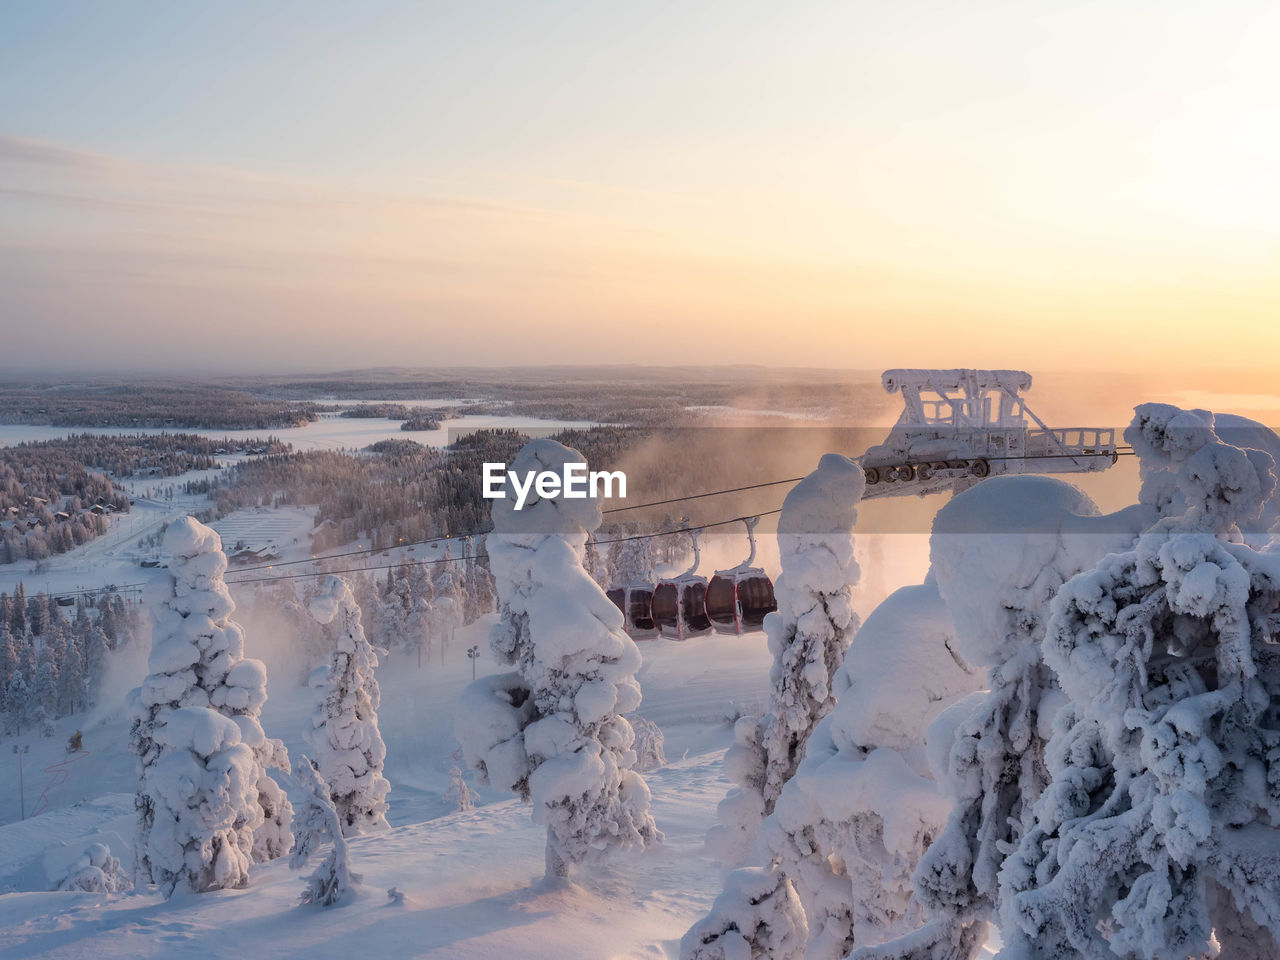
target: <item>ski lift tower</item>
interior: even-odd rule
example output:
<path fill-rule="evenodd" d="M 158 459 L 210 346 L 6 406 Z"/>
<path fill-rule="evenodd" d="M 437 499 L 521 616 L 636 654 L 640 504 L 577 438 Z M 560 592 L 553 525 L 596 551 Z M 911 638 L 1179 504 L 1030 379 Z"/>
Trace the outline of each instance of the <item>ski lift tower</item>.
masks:
<path fill-rule="evenodd" d="M 869 448 L 860 459 L 866 478 L 865 500 L 885 496 L 918 495 L 963 489 L 986 477 L 999 475 L 1098 472 L 1111 467 L 1118 458 L 1114 429 L 1083 427 L 1051 428 L 1032 411 L 1021 394 L 1032 386 L 1027 372 L 1008 370 L 942 370 L 894 369 L 881 375 L 886 392 L 902 394 L 904 409 L 884 442 Z"/>

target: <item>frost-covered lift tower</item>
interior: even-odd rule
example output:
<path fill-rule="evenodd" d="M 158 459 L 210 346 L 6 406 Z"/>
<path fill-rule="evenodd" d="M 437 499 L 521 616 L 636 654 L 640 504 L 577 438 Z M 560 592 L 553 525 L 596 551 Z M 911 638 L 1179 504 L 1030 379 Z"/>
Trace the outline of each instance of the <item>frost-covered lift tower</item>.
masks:
<path fill-rule="evenodd" d="M 905 408 L 883 443 L 870 447 L 860 459 L 867 479 L 864 499 L 896 495 L 920 495 L 965 487 L 987 476 L 1030 473 L 1074 473 L 1103 471 L 1115 463 L 1118 455 L 1113 428 L 1050 428 L 1028 407 L 1021 393 L 1032 386 L 1027 372 L 1008 370 L 942 370 L 896 369 L 883 373 L 881 382 L 888 393 L 901 393 Z"/>

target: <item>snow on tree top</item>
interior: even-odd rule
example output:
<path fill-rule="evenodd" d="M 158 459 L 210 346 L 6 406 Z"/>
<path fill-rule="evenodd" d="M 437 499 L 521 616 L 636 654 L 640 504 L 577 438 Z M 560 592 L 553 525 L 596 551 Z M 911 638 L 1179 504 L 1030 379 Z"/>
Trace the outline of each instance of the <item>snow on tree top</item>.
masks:
<path fill-rule="evenodd" d="M 162 548 L 176 559 L 193 558 L 200 555 L 219 552 L 222 548 L 220 536 L 215 531 L 189 516 L 185 516 L 171 522 L 165 530 Z M 223 561 L 225 567 L 225 557 Z"/>
<path fill-rule="evenodd" d="M 516 496 L 509 479 L 504 482 L 504 499 L 493 501 L 492 516 L 495 534 L 577 534 L 592 531 L 600 525 L 602 515 L 599 501 L 594 498 L 570 499 L 562 497 L 543 499 L 531 490 L 521 510 L 515 510 Z M 550 439 L 534 439 L 518 452 L 508 470 L 520 476 L 547 471 L 561 475 L 565 465 L 581 463 L 583 459 L 580 453 Z"/>
<path fill-rule="evenodd" d="M 826 454 L 821 458 L 817 469 L 799 482 L 786 496 L 778 528 L 779 535 L 840 534 L 847 538 L 850 533 L 865 484 L 864 472 L 857 463 L 839 454 Z M 801 544 L 793 541 L 783 543 L 784 547 L 800 548 Z"/>
<path fill-rule="evenodd" d="M 349 594 L 349 585 L 340 577 L 330 574 L 322 583 L 319 594 L 308 603 L 308 611 L 313 619 L 320 624 L 328 624 L 339 614 Z"/>
<path fill-rule="evenodd" d="M 235 721 L 213 710 L 205 708 L 178 708 L 169 713 L 164 724 L 158 726 L 154 735 L 157 742 L 176 749 L 193 751 L 202 756 L 211 756 L 219 751 L 242 742 L 241 728 Z"/>
<path fill-rule="evenodd" d="M 995 666 L 1016 653 L 1009 645 L 1026 643 L 1020 625 L 1027 617 L 1038 616 L 1047 601 L 1066 579 L 1111 551 L 1128 549 L 1139 531 L 1154 518 L 1149 510 L 1131 509 L 1103 517 L 1090 497 L 1073 485 L 1048 476 L 995 477 L 956 496 L 937 512 L 929 547 L 938 590 L 953 615 L 958 652 L 974 665 Z"/>
<path fill-rule="evenodd" d="M 836 707 L 826 721 L 837 749 L 850 750 L 867 746 L 883 746 L 910 752 L 924 741 L 926 730 L 940 709 L 979 686 L 976 671 L 953 654 L 947 655 L 954 645 L 951 619 L 933 582 L 900 588 L 884 600 L 869 616 L 856 635 L 835 684 L 844 687 Z M 928 771 L 924 756 L 914 757 L 923 773 Z"/>

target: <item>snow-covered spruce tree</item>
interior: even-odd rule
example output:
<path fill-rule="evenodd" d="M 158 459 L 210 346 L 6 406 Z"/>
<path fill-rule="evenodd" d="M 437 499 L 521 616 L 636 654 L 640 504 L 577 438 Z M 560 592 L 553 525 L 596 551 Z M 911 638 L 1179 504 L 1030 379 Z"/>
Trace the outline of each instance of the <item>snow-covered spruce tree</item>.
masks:
<path fill-rule="evenodd" d="M 462 622 L 465 597 L 465 589 L 459 570 L 459 562 L 454 560 L 452 542 L 446 542 L 443 562 L 437 565 L 432 582 L 433 604 L 436 613 L 441 663 L 453 642 L 456 631 Z"/>
<path fill-rule="evenodd" d="M 1138 507 L 1102 518 L 1092 500 L 1078 488 L 1053 478 L 1027 476 L 994 478 L 961 493 L 940 510 L 934 520 L 930 546 L 933 576 L 954 624 L 956 651 L 970 664 L 988 669 L 988 692 L 970 695 L 938 719 L 927 737 L 940 784 L 955 800 L 945 828 L 925 853 L 915 873 L 915 888 L 930 924 L 890 942 L 859 951 L 857 955 L 910 960 L 958 960 L 981 948 L 986 924 L 996 903 L 998 873 L 1006 852 L 1020 838 L 1032 806 L 1047 782 L 1043 753 L 1053 717 L 1063 697 L 1041 655 L 1046 604 L 1066 580 L 1111 551 L 1127 548 L 1154 512 Z"/>
<path fill-rule="evenodd" d="M 1048 747 L 1050 782 L 1033 809 L 1034 821 L 1001 870 L 1000 911 L 1005 960 L 1060 960 L 1077 957 L 1178 958 L 1210 954 L 1212 934 L 1226 959 L 1255 960 L 1280 956 L 1280 667 L 1272 650 L 1275 627 L 1280 621 L 1280 559 L 1240 544 L 1239 524 L 1257 519 L 1275 482 L 1261 457 L 1211 438 L 1178 461 L 1170 504 L 1186 504 L 1181 515 L 1165 517 L 1142 535 L 1133 551 L 1108 556 L 1064 585 L 1052 605 L 1043 651 L 1068 699 Z"/>
<path fill-rule="evenodd" d="M 665 737 L 660 727 L 653 721 L 638 714 L 629 715 L 628 722 L 632 725 L 635 736 L 634 748 L 637 758 L 634 769 L 640 772 L 645 772 L 663 767 L 668 762 L 665 753 Z"/>
<path fill-rule="evenodd" d="M 38 666 L 31 692 L 31 704 L 36 724 L 42 737 L 52 737 L 55 731 L 54 722 L 57 716 L 58 682 L 58 672 L 53 660 L 50 647 L 42 647 L 39 657 Z"/>
<path fill-rule="evenodd" d="M 735 742 L 725 757 L 726 774 L 735 785 L 718 809 L 719 823 L 708 833 L 708 846 L 721 863 L 730 867 L 755 862 L 755 839 L 760 820 L 771 813 L 778 796 L 800 762 L 803 746 L 814 727 L 835 705 L 834 679 L 858 625 L 851 598 L 860 571 L 854 557 L 853 529 L 865 482 L 862 467 L 840 454 L 823 455 L 817 468 L 787 494 L 777 526 L 781 571 L 776 587 L 778 610 L 766 617 L 764 625 L 773 659 L 768 710 L 762 718 L 742 717 L 735 726 Z"/>
<path fill-rule="evenodd" d="M 514 791 L 533 802 L 535 822 L 547 825 L 547 877 L 566 877 L 572 865 L 622 850 L 662 840 L 648 809 L 650 797 L 645 781 L 635 772 L 634 731 L 622 715 L 637 708 L 641 696 L 634 675 L 641 662 L 638 649 L 624 631 L 622 615 L 582 567 L 586 538 L 601 522 L 597 500 L 533 497 L 517 512 L 512 491 L 493 505 L 493 530 L 486 544 L 497 588 L 501 618 L 492 631 L 491 646 L 499 661 L 515 666 L 515 672 L 483 678 L 465 690 L 454 728 L 470 765 L 487 783 Z M 518 474 L 546 471 L 561 473 L 565 464 L 583 462 L 579 453 L 551 440 L 533 440 L 520 451 L 510 468 Z"/>
<path fill-rule="evenodd" d="M 458 812 L 465 812 L 473 809 L 478 798 L 478 794 L 467 784 L 462 771 L 458 766 L 453 765 L 448 772 L 450 779 L 450 787 L 445 795 L 454 802 Z"/>
<path fill-rule="evenodd" d="M 331 850 L 307 881 L 300 898 L 301 902 L 329 906 L 338 903 L 349 888 L 360 881 L 360 875 L 350 872 L 348 851 L 341 817 L 334 803 L 327 785 L 305 754 L 297 765 L 295 779 L 304 793 L 303 803 L 295 818 L 296 843 L 290 859 L 290 869 L 299 871 L 307 866 L 321 844 L 332 843 Z"/>
<path fill-rule="evenodd" d="M 1280 516 L 1280 498 L 1273 496 L 1275 481 L 1272 471 L 1275 458 L 1280 451 L 1280 436 L 1256 421 L 1234 415 L 1217 415 L 1202 409 L 1185 410 L 1170 404 L 1148 403 L 1135 407 L 1135 416 L 1123 435 L 1138 456 L 1141 481 L 1140 502 L 1156 510 L 1160 516 L 1179 516 L 1190 507 L 1183 482 L 1180 478 L 1190 460 L 1205 446 L 1222 442 L 1241 449 L 1253 465 L 1260 485 L 1255 513 L 1237 518 L 1248 540 L 1255 546 L 1266 545 L 1268 531 Z M 1230 440 L 1219 437 L 1219 428 Z"/>
<path fill-rule="evenodd" d="M 804 911 L 790 882 L 779 871 L 756 867 L 734 870 L 727 878 L 724 890 L 714 903 L 709 913 L 685 934 L 680 945 L 680 960 L 789 960 L 803 955 L 808 933 Z"/>
<path fill-rule="evenodd" d="M 760 846 L 795 887 L 805 908 L 809 929 L 807 960 L 834 960 L 861 946 L 877 944 L 918 928 L 924 919 L 909 882 L 918 861 L 946 820 L 951 805 L 932 778 L 925 738 L 930 724 L 943 709 L 980 687 L 983 677 L 956 653 L 950 616 L 931 578 L 923 585 L 900 588 L 879 605 L 860 628 L 833 683 L 838 703 L 809 736 L 801 763 L 760 828 Z"/>
<path fill-rule="evenodd" d="M 227 565 L 217 533 L 188 516 L 168 525 L 162 546 L 173 558 L 168 572 L 149 583 L 146 597 L 154 625 L 148 677 L 130 697 L 133 711 L 132 746 L 139 759 L 138 826 L 135 874 L 138 885 L 157 881 L 169 894 L 179 887 L 200 890 L 247 883 L 247 874 L 229 848 L 266 859 L 288 851 L 290 841 L 288 823 L 291 813 L 286 796 L 264 770 L 263 763 L 287 763 L 280 741 L 267 739 L 257 717 L 266 698 L 266 672 L 260 661 L 243 658 L 243 632 L 230 615 L 235 608 L 222 577 Z M 254 763 L 246 770 L 237 758 L 234 771 L 217 766 L 218 778 L 250 776 L 254 800 L 247 807 L 223 810 L 231 817 L 230 826 L 189 817 L 171 805 L 179 799 L 172 785 L 157 780 L 166 745 L 184 756 L 167 767 L 181 776 L 184 762 L 214 763 L 216 752 L 249 750 Z M 193 744 L 177 734 L 160 735 L 175 710 L 213 710 L 233 721 L 238 734 L 232 739 L 216 723 L 187 719 L 182 734 L 198 733 L 204 738 Z M 239 781 L 230 785 L 222 782 L 190 785 L 189 807 L 239 801 Z M 184 861 L 189 844 L 195 844 L 200 857 L 223 857 L 216 870 L 205 864 Z M 198 831 L 216 826 L 226 850 L 217 849 Z M 163 836 L 153 837 L 153 826 L 162 819 L 166 825 Z"/>
<path fill-rule="evenodd" d="M 257 799 L 257 779 L 261 769 L 252 748 L 241 742 L 241 730 L 235 721 L 208 707 L 181 707 L 168 710 L 163 721 L 152 730 L 152 748 L 158 758 L 145 769 L 144 789 L 151 817 L 147 827 L 145 857 L 150 876 L 166 897 L 181 892 L 201 893 L 209 890 L 246 886 L 252 857 L 253 829 L 262 818 Z"/>
<path fill-rule="evenodd" d="M 332 658 L 322 685 L 318 686 L 319 699 L 306 737 L 315 754 L 317 767 L 329 790 L 341 821 L 344 837 L 388 829 L 386 798 L 391 786 L 382 773 L 386 752 L 378 727 L 377 710 L 380 704 L 380 691 L 375 675 L 378 655 L 365 637 L 360 610 L 347 580 L 331 575 L 326 578 L 319 593 L 310 603 L 310 612 L 319 624 L 338 623 Z"/>
<path fill-rule="evenodd" d="M 28 688 L 20 669 L 13 673 L 5 696 L 6 708 L 4 719 L 4 735 L 19 735 L 29 722 L 28 715 L 30 697 Z"/>

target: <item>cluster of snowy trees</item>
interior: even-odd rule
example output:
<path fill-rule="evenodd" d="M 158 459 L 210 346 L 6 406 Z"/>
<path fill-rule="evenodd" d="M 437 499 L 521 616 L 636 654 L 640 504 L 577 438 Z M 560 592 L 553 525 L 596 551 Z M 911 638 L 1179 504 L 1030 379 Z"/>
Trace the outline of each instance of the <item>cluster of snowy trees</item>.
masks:
<path fill-rule="evenodd" d="M 480 532 L 488 530 L 488 503 L 481 494 L 481 465 L 485 458 L 507 462 L 523 440 L 510 432 L 494 432 L 483 437 L 467 437 L 468 447 L 445 451 L 405 440 L 380 445 L 371 457 L 336 451 L 308 451 L 286 455 L 261 457 L 238 464 L 210 490 L 217 516 L 247 506 L 297 504 L 315 505 L 317 511 L 317 528 L 313 534 L 313 547 L 318 553 L 356 542 L 377 550 L 449 534 Z"/>
<path fill-rule="evenodd" d="M 56 554 L 68 552 L 98 536 L 105 534 L 109 526 L 106 516 L 84 511 L 74 500 L 66 504 L 67 517 L 60 518 L 46 505 L 32 511 L 27 519 L 17 518 L 5 526 L 0 541 L 0 563 L 16 563 L 24 560 L 43 561 Z"/>
<path fill-rule="evenodd" d="M 378 550 L 438 536 L 485 533 L 489 528 L 489 503 L 482 495 L 482 463 L 510 461 L 528 438 L 513 430 L 488 430 L 470 434 L 442 451 L 410 440 L 383 441 L 370 447 L 371 456 L 337 451 L 311 451 L 255 458 L 235 466 L 227 476 L 201 488 L 212 496 L 218 517 L 247 506 L 297 504 L 317 506 L 317 528 L 313 535 L 313 549 L 323 551 L 358 542 Z M 600 427 L 587 432 L 586 456 L 606 467 L 641 436 L 624 428 Z"/>
<path fill-rule="evenodd" d="M 371 581 L 364 589 L 373 591 L 375 616 L 370 629 L 375 644 L 395 654 L 415 656 L 419 666 L 434 653 L 443 661 L 458 628 L 492 609 L 492 586 L 488 571 L 477 560 L 461 558 L 475 556 L 469 541 L 460 541 L 457 548 L 449 541 L 438 563 L 407 564 L 387 571 L 383 581 Z"/>
<path fill-rule="evenodd" d="M 385 571 L 385 576 L 375 572 L 347 574 L 362 620 L 362 628 L 375 647 L 424 667 L 433 657 L 442 662 L 450 649 L 455 631 L 494 609 L 493 586 L 480 538 L 466 538 L 450 542 L 423 562 L 406 562 Z M 334 643 L 333 628 L 321 625 L 308 610 L 327 589 L 321 579 L 310 578 L 245 585 L 236 589 L 237 602 L 245 612 L 245 620 L 283 634 L 293 645 L 298 683 L 307 683 L 314 668 L 327 662 Z"/>
<path fill-rule="evenodd" d="M 142 627 L 137 609 L 128 607 L 119 594 L 103 593 L 93 606 L 80 596 L 68 619 L 53 598 L 42 593 L 28 596 L 20 583 L 12 597 L 0 592 L 0 719 L 0 732 L 7 736 L 34 732 L 44 737 L 53 735 L 53 721 L 96 705 L 109 659 L 116 650 L 133 642 Z"/>
<path fill-rule="evenodd" d="M 969 960 L 979 954 L 991 919 L 1000 922 L 1004 960 L 1072 960 L 1076 958 L 1269 957 L 1280 956 L 1280 789 L 1280 661 L 1272 651 L 1280 622 L 1280 554 L 1265 549 L 1277 515 L 1274 434 L 1231 421 L 1233 444 L 1222 442 L 1212 414 L 1153 404 L 1140 407 L 1126 437 L 1140 456 L 1143 482 L 1138 504 L 1105 517 L 1077 487 L 1044 477 L 996 478 L 955 497 L 935 518 L 928 581 L 890 595 L 859 630 L 832 685 L 837 701 L 829 710 L 799 701 L 795 679 L 781 668 L 799 641 L 777 643 L 778 623 L 769 630 L 776 663 L 770 717 L 787 704 L 816 722 L 795 768 L 767 754 L 757 721 L 746 725 L 726 761 L 738 787 L 722 807 L 721 837 L 749 834 L 772 768 L 786 781 L 746 852 L 710 912 L 681 943 L 685 960 L 749 957 L 876 960 Z M 837 573 L 838 557 L 815 555 L 814 584 Z M 786 547 L 777 618 L 786 622 L 795 581 L 785 584 Z M 821 656 L 802 656 L 815 677 L 824 673 Z M 832 516 L 827 530 L 847 531 L 844 516 Z"/>
<path fill-rule="evenodd" d="M 168 526 L 163 546 L 173 559 L 169 569 L 146 588 L 154 634 L 147 678 L 131 695 L 131 741 L 139 766 L 135 883 L 157 885 L 166 896 L 182 891 L 196 892 L 247 885 L 251 864 L 284 856 L 299 842 L 302 850 L 294 863 L 305 862 L 316 844 L 385 827 L 387 782 L 381 773 L 385 750 L 377 730 L 376 657 L 360 626 L 361 614 L 347 581 L 331 576 L 310 607 L 317 620 L 341 624 L 328 669 L 318 680 L 318 709 L 306 734 L 318 760 L 297 773 L 310 798 L 297 825 L 288 799 L 269 769 L 289 775 L 291 763 L 281 741 L 266 736 L 259 719 L 266 696 L 266 669 L 260 661 L 244 656 L 244 631 L 231 617 L 235 607 L 223 577 L 227 563 L 217 534 L 189 516 Z M 330 904 L 350 879 L 342 844 L 308 883 L 312 898 Z"/>

